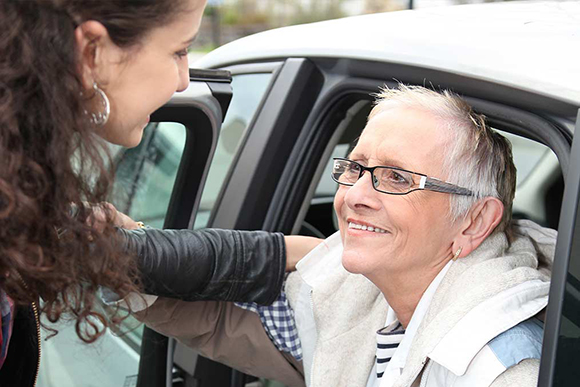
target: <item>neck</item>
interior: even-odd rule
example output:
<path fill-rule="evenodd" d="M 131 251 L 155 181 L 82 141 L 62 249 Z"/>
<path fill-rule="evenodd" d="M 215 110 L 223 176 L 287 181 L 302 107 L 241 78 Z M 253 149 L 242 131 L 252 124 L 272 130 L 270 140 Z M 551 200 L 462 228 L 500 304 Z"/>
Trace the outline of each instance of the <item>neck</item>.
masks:
<path fill-rule="evenodd" d="M 400 323 L 406 329 L 423 294 L 440 271 L 444 268 L 448 261 L 448 259 L 430 268 L 423 267 L 418 270 L 406 270 L 401 272 L 389 273 L 384 273 L 376 278 L 369 278 L 381 291 L 390 307 L 394 310 Z"/>

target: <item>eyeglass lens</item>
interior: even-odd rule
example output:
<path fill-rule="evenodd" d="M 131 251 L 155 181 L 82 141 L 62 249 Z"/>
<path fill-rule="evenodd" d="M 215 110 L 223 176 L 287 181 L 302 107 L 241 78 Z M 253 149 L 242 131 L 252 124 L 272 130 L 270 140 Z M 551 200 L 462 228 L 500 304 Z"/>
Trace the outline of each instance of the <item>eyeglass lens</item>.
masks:
<path fill-rule="evenodd" d="M 414 174 L 408 172 L 386 167 L 377 167 L 372 169 L 373 178 L 372 181 L 375 189 L 390 193 L 403 193 L 407 192 L 417 185 L 415 181 Z M 362 176 L 366 168 L 355 162 L 347 160 L 334 160 L 334 165 L 332 173 L 333 179 L 339 183 L 346 185 L 354 185 L 358 179 Z"/>

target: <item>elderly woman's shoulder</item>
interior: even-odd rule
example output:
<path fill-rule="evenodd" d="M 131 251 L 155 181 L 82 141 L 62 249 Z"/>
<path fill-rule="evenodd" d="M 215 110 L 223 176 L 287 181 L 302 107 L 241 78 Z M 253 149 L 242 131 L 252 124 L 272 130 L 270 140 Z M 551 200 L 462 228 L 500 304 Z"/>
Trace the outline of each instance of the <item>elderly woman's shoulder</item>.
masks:
<path fill-rule="evenodd" d="M 537 385 L 539 371 L 540 361 L 539 359 L 525 359 L 518 364 L 508 369 L 504 372 L 492 383 L 490 387 L 533 387 Z"/>
<path fill-rule="evenodd" d="M 501 334 L 488 343 L 488 345 L 499 362 L 507 368 L 492 384 L 493 387 L 502 386 L 536 386 L 539 369 L 539 361 L 541 353 L 543 334 L 543 322 L 538 318 L 533 317 L 520 323 Z"/>

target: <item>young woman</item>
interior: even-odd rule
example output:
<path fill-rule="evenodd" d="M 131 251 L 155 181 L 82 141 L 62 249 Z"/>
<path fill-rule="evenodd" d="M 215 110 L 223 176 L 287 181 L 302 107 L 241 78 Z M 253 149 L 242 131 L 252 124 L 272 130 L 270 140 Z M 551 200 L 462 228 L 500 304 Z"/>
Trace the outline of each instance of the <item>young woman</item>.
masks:
<path fill-rule="evenodd" d="M 137 145 L 151 114 L 168 100 L 174 92 L 184 90 L 188 84 L 187 48 L 197 33 L 206 0 L 5 0 L 0 3 L 0 218 L 0 308 L 1 312 L 0 385 L 30 386 L 35 384 L 40 358 L 38 338 L 40 313 L 56 323 L 65 313 L 75 319 L 78 337 L 87 342 L 93 342 L 103 332 L 95 318 L 107 327 L 107 319 L 93 309 L 97 287 L 106 286 L 123 297 L 131 292 L 144 292 L 193 300 L 210 298 L 268 303 L 276 297 L 281 286 L 284 269 L 316 243 L 283 237 L 279 234 L 217 230 L 200 231 L 118 230 L 115 226 L 132 225 L 131 221 L 102 206 L 107 214 L 107 222 L 94 222 L 94 207 L 84 203 L 100 203 L 106 200 L 112 182 L 107 170 L 105 141 L 128 147 Z"/>

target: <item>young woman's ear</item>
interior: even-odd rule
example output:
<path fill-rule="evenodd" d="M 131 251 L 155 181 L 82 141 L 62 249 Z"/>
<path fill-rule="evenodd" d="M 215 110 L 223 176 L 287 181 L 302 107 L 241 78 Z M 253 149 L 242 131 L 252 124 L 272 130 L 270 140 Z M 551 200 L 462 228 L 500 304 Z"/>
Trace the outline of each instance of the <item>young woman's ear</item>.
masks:
<path fill-rule="evenodd" d="M 101 83 L 105 83 L 108 78 L 110 70 L 110 63 L 118 54 L 119 49 L 111 40 L 105 26 L 98 21 L 91 20 L 81 23 L 75 30 L 75 38 L 79 71 L 82 84 L 85 89 L 91 89 L 94 82 Z"/>
<path fill-rule="evenodd" d="M 492 197 L 486 197 L 476 203 L 469 212 L 467 217 L 461 222 L 459 232 L 453 242 L 452 250 L 454 254 L 461 249 L 461 251 L 457 258 L 463 257 L 469 254 L 479 246 L 495 229 L 501 221 L 503 215 L 504 209 L 503 203 L 499 199 Z"/>

